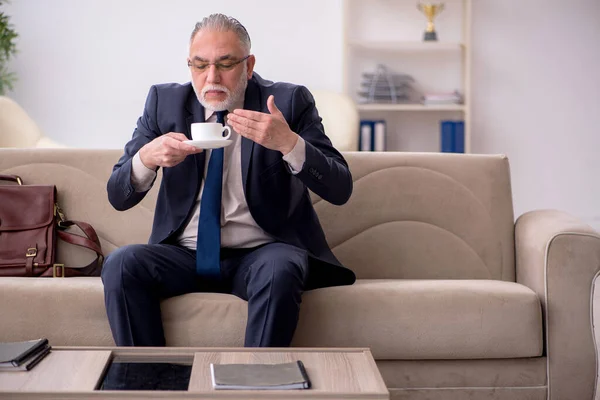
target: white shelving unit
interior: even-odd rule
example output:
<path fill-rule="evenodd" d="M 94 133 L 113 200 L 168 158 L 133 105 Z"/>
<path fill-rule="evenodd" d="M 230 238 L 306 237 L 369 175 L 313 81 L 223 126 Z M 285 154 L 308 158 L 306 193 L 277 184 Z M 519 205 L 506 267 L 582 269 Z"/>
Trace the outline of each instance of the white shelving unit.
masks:
<path fill-rule="evenodd" d="M 393 2 L 386 0 L 344 0 L 344 91 L 356 100 L 361 118 L 376 119 L 385 119 L 387 123 L 387 150 L 408 151 L 439 151 L 439 121 L 445 119 L 461 119 L 465 121 L 465 152 L 471 152 L 470 96 L 471 86 L 471 0 L 445 0 L 445 10 L 435 19 L 438 42 L 423 42 L 422 37 L 426 24 L 426 18 L 416 8 L 416 0 L 400 0 Z M 429 92 L 442 92 L 460 90 L 465 103 L 456 105 L 388 104 L 360 104 L 357 93 L 362 72 L 374 72 L 376 65 L 382 63 L 396 73 L 406 73 L 413 76 L 421 90 Z"/>
<path fill-rule="evenodd" d="M 434 105 L 412 104 L 358 104 L 357 106 L 359 111 L 366 111 L 364 112 L 373 111 L 464 111 L 465 106 L 461 104 L 457 105 Z"/>
<path fill-rule="evenodd" d="M 424 52 L 447 51 L 458 51 L 463 49 L 464 45 L 460 43 L 421 42 L 395 41 L 352 41 L 348 42 L 349 46 L 357 49 L 398 52 Z"/>

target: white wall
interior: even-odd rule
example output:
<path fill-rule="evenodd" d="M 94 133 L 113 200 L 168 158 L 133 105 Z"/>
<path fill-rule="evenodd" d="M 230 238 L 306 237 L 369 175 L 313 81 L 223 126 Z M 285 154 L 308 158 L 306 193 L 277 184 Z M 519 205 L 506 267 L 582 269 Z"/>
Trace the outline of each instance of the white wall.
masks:
<path fill-rule="evenodd" d="M 148 1 L 86 0 L 21 0 L 5 6 L 20 34 L 19 55 L 12 64 L 20 79 L 12 96 L 26 109 L 52 139 L 77 147 L 122 147 L 131 134 L 150 85 L 157 82 L 186 81 L 188 72 L 185 63 L 188 36 L 196 20 L 212 12 L 222 12 L 236 16 L 246 25 L 253 40 L 258 72 L 270 79 L 291 81 L 320 89 L 342 90 L 342 0 L 310 0 L 296 1 L 261 0 L 250 3 L 242 0 L 213 2 L 193 0 Z M 595 156 L 600 148 L 600 38 L 600 0 L 473 0 L 473 148 L 475 152 L 507 154 L 511 161 L 515 215 L 537 208 L 559 208 L 580 216 L 600 230 L 600 166 Z M 374 3 L 387 3 L 392 0 L 368 0 Z"/>
<path fill-rule="evenodd" d="M 131 136 L 150 86 L 161 82 L 185 82 L 189 80 L 189 70 L 186 65 L 189 37 L 195 23 L 203 17 L 217 11 L 237 17 L 249 31 L 257 60 L 256 71 L 267 79 L 300 82 L 316 89 L 341 90 L 341 43 L 342 37 L 341 0 L 305 0 L 298 2 L 272 0 L 248 1 L 150 0 L 125 1 L 117 0 L 19 0 L 5 6 L 20 36 L 18 45 L 20 52 L 12 64 L 20 79 L 11 96 L 26 109 L 46 134 L 57 141 L 73 147 L 121 148 Z"/>
<path fill-rule="evenodd" d="M 600 164 L 597 157 L 600 146 L 600 0 L 473 0 L 473 147 L 476 152 L 508 154 L 511 164 L 515 215 L 537 208 L 556 208 L 566 210 L 582 218 L 600 230 Z"/>

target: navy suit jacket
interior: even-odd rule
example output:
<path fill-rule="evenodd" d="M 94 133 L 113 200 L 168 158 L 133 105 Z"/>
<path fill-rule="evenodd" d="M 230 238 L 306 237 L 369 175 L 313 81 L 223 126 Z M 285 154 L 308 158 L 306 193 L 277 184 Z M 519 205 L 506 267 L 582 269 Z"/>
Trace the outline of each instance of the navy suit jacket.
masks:
<path fill-rule="evenodd" d="M 284 83 L 275 83 L 262 79 L 255 72 L 245 92 L 244 109 L 268 113 L 266 104 L 269 95 L 274 95 L 276 104 L 283 114 L 291 129 L 306 141 L 306 160 L 301 172 L 292 176 L 280 152 L 268 149 L 244 137 L 241 138 L 241 157 L 243 189 L 250 213 L 261 228 L 276 239 L 307 251 L 309 255 L 309 268 L 308 289 L 327 286 L 352 284 L 355 280 L 355 273 L 343 267 L 331 252 L 310 199 L 308 189 L 331 203 L 341 206 L 350 198 L 353 185 L 351 174 L 344 158 L 332 145 L 325 133 L 312 96 L 305 87 Z M 181 132 L 191 139 L 190 124 L 196 122 L 204 122 L 206 112 L 197 99 L 191 83 L 183 84 L 165 84 L 152 86 L 148 95 L 143 114 L 139 119 L 131 140 L 126 144 L 123 155 L 115 166 L 107 186 L 109 202 L 118 210 L 127 210 L 141 201 L 147 192 L 136 192 L 131 183 L 131 163 L 133 157 L 143 145 L 168 132 Z M 185 158 L 183 162 L 173 167 L 163 169 L 163 176 L 157 200 L 150 244 L 174 242 L 174 238 L 184 229 L 192 215 L 194 204 L 199 192 L 204 168 L 206 151 Z"/>

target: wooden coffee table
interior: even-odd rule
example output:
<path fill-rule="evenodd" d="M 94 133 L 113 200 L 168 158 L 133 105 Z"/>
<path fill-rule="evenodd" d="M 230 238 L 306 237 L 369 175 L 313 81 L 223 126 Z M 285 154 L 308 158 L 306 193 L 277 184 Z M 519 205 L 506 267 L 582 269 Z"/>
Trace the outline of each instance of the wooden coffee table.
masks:
<path fill-rule="evenodd" d="M 0 372 L 0 398 L 69 399 L 77 398 L 138 399 L 144 398 L 203 399 L 357 399 L 389 399 L 389 394 L 369 349 L 355 348 L 338 349 L 318 348 L 266 348 L 141 348 L 57 347 L 30 372 Z M 212 388 L 209 367 L 210 363 L 281 363 L 302 359 L 313 387 L 306 390 L 216 390 Z M 149 363 L 172 363 L 192 366 L 188 390 L 176 391 L 114 391 L 98 390 L 106 371 L 112 362 Z"/>

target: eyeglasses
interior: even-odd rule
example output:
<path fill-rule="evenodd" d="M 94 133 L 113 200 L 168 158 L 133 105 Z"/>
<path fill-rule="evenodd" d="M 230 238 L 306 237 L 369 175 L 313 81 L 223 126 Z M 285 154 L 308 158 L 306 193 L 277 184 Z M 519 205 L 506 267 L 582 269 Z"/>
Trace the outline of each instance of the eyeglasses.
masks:
<path fill-rule="evenodd" d="M 220 72 L 233 70 L 233 68 L 244 61 L 250 57 L 249 55 L 237 61 L 229 60 L 225 60 L 221 62 L 215 62 L 211 63 L 198 60 L 194 60 L 193 62 L 188 60 L 188 67 L 193 67 L 195 71 L 200 72 L 204 72 L 208 69 L 210 65 L 214 65 Z"/>

